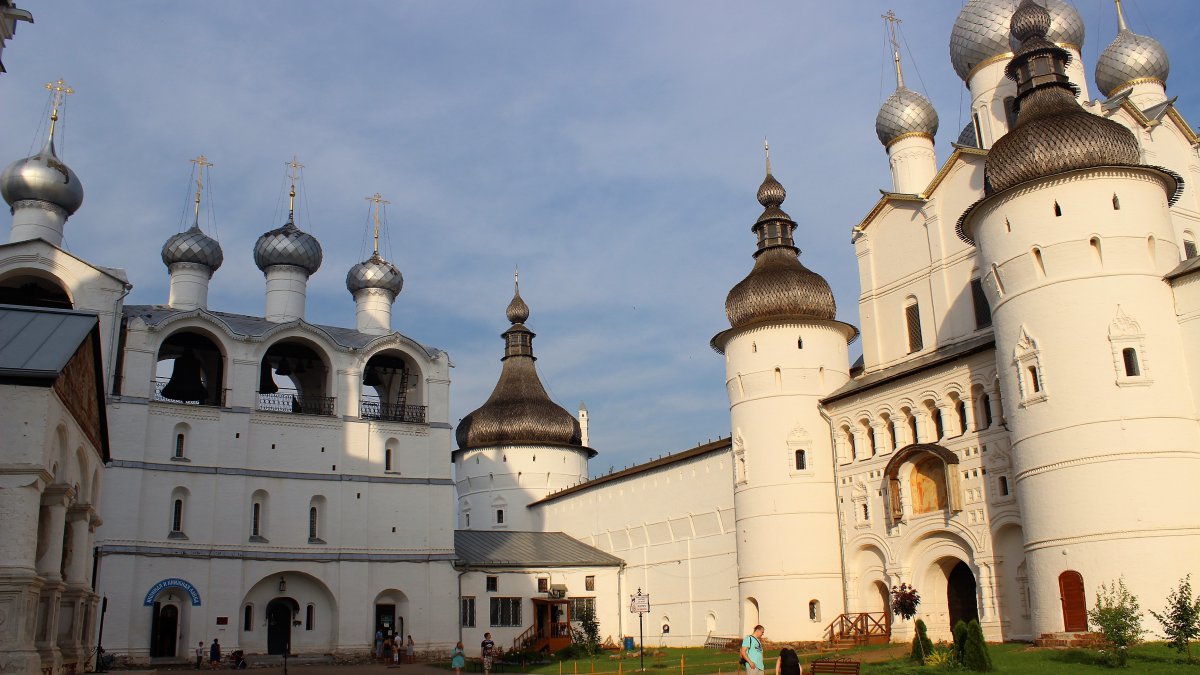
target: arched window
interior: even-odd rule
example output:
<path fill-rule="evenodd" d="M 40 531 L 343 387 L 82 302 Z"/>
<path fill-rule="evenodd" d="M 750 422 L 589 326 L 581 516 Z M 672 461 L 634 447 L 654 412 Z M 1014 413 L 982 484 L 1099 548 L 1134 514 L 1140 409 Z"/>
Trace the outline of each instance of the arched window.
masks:
<path fill-rule="evenodd" d="M 802 337 L 798 337 L 797 342 L 797 348 L 799 349 L 803 349 L 803 339 Z"/>
<path fill-rule="evenodd" d="M 173 501 L 171 533 L 182 533 L 183 529 L 183 513 L 184 503 L 182 498 L 178 498 Z"/>
<path fill-rule="evenodd" d="M 956 405 L 956 414 L 958 418 L 960 434 L 966 434 L 968 430 L 967 423 L 967 409 L 966 402 L 960 398 Z"/>
<path fill-rule="evenodd" d="M 1041 250 L 1035 246 L 1032 250 L 1032 254 L 1035 264 L 1037 273 L 1040 279 L 1046 276 L 1046 270 Z"/>
<path fill-rule="evenodd" d="M 911 299 L 905 308 L 905 318 L 907 330 L 908 348 L 908 353 L 913 353 L 923 349 L 923 338 L 919 307 L 918 303 L 915 299 Z"/>
<path fill-rule="evenodd" d="M 309 532 L 308 534 L 310 541 L 318 538 L 318 507 L 314 505 L 309 508 Z"/>
<path fill-rule="evenodd" d="M 187 502 L 189 495 L 187 488 L 181 486 L 175 488 L 171 494 L 170 523 L 170 530 L 168 534 L 168 538 L 173 539 L 187 539 L 185 532 L 187 524 Z"/>
<path fill-rule="evenodd" d="M 1120 210 L 1121 207 L 1119 197 L 1114 193 L 1112 197 L 1112 206 L 1114 210 Z"/>
<path fill-rule="evenodd" d="M 979 112 L 972 113 L 973 126 L 975 134 L 976 146 L 981 149 L 985 148 L 983 140 L 982 127 Z"/>
<path fill-rule="evenodd" d="M 1061 207 L 1056 200 L 1054 203 L 1054 212 L 1056 217 L 1062 217 L 1062 211 Z"/>
<path fill-rule="evenodd" d="M 496 509 L 496 524 L 501 525 L 505 523 L 505 513 L 504 509 Z"/>
<path fill-rule="evenodd" d="M 249 632 L 253 630 L 253 606 L 248 604 L 244 607 L 243 618 L 243 630 Z"/>
<path fill-rule="evenodd" d="M 991 428 L 993 421 L 989 395 L 985 393 L 979 396 L 979 415 L 976 422 L 982 420 L 983 424 L 978 426 L 982 429 Z"/>
<path fill-rule="evenodd" d="M 795 470 L 800 471 L 806 470 L 806 450 L 796 450 L 794 455 L 795 459 Z"/>
<path fill-rule="evenodd" d="M 174 458 L 179 459 L 184 458 L 185 442 L 185 435 L 182 433 L 177 433 L 175 439 Z"/>
<path fill-rule="evenodd" d="M 315 605 L 310 603 L 306 607 L 305 630 L 310 631 L 314 629 L 315 623 Z"/>
<path fill-rule="evenodd" d="M 810 621 L 815 622 L 820 622 L 821 618 L 820 607 L 820 602 L 815 599 L 808 602 L 808 612 Z"/>
<path fill-rule="evenodd" d="M 385 448 L 385 462 L 384 460 L 385 467 L 385 471 L 392 471 L 392 448 Z"/>
<path fill-rule="evenodd" d="M 1141 376 L 1136 349 L 1130 347 L 1122 349 L 1122 354 L 1126 377 L 1136 377 Z"/>
<path fill-rule="evenodd" d="M 1092 254 L 1093 260 L 1098 267 L 1103 267 L 1103 260 L 1101 244 L 1099 237 L 1091 237 L 1089 241 L 1090 250 Z"/>
<path fill-rule="evenodd" d="M 251 523 L 251 537 L 261 537 L 261 515 L 262 504 L 256 501 L 252 504 Z"/>

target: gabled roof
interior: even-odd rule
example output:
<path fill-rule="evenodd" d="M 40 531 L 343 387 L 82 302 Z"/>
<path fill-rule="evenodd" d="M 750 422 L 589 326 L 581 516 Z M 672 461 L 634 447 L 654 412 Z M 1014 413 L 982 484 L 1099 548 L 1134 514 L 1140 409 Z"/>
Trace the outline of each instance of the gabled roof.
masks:
<path fill-rule="evenodd" d="M 869 213 L 853 229 L 853 235 L 858 235 L 866 229 L 883 210 L 885 206 L 893 202 L 923 203 L 931 197 L 957 163 L 967 157 L 985 157 L 988 151 L 970 147 L 955 145 L 955 149 L 923 192 L 919 194 L 896 193 L 881 190 L 882 195 Z"/>
<path fill-rule="evenodd" d="M 1195 273 L 1200 270 L 1200 257 L 1194 257 L 1183 261 L 1175 268 L 1165 276 L 1165 279 L 1172 280 Z"/>
<path fill-rule="evenodd" d="M 622 559 L 583 543 L 561 532 L 492 531 L 457 530 L 454 534 L 456 557 L 460 565 L 491 568 L 508 567 L 520 568 L 533 567 L 618 567 L 625 564 Z"/>
<path fill-rule="evenodd" d="M 884 384 L 919 373 L 935 366 L 995 347 L 994 335 L 990 332 L 955 343 L 939 347 L 932 352 L 890 367 L 867 374 L 850 381 L 820 401 L 826 405 Z"/>
<path fill-rule="evenodd" d="M 119 282 L 128 288 L 132 287 L 124 270 L 119 268 L 112 268 L 100 266 L 79 257 L 74 254 L 40 238 L 12 242 L 0 243 L 0 259 L 4 259 L 6 250 L 33 245 L 39 245 L 48 247 L 62 254 Z"/>
<path fill-rule="evenodd" d="M 435 358 L 442 350 L 419 343 L 398 333 L 380 335 L 364 333 L 354 329 L 313 324 L 301 319 L 280 323 L 273 322 L 261 317 L 213 311 L 203 309 L 183 310 L 161 305 L 125 305 L 124 317 L 141 319 L 149 326 L 156 328 L 176 320 L 193 317 L 203 317 L 217 324 L 231 337 L 256 341 L 260 341 L 282 330 L 294 327 L 302 327 L 324 335 L 335 345 L 347 351 L 364 349 L 374 341 L 390 339 L 399 336 L 422 350 L 431 358 Z"/>
<path fill-rule="evenodd" d="M 1128 90 L 1100 104 L 1103 111 L 1110 112 L 1120 109 L 1126 111 L 1142 128 L 1148 128 L 1162 124 L 1163 117 L 1171 119 L 1184 135 L 1188 142 L 1193 145 L 1200 144 L 1200 138 L 1185 119 L 1175 106 L 1176 97 L 1170 99 L 1143 110 L 1139 109 L 1128 96 L 1132 90 Z"/>

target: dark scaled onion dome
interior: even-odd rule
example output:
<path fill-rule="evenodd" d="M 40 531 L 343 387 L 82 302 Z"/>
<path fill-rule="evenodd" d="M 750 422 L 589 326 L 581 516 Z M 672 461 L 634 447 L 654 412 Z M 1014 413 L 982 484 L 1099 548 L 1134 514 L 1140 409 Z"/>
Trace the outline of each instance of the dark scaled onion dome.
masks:
<path fill-rule="evenodd" d="M 290 215 L 287 223 L 281 227 L 267 232 L 260 236 L 255 245 L 254 252 L 254 260 L 259 269 L 265 272 L 268 267 L 279 265 L 290 265 L 305 269 L 310 276 L 318 270 L 323 260 L 322 248 L 316 238 L 296 227 Z"/>
<path fill-rule="evenodd" d="M 924 96 L 901 85 L 882 105 L 877 115 L 875 126 L 878 138 L 883 145 L 888 146 L 899 137 L 909 134 L 925 134 L 932 139 L 936 134 L 939 123 L 938 116 L 933 106 Z"/>
<path fill-rule="evenodd" d="M 161 255 L 164 264 L 169 267 L 176 263 L 192 263 L 206 266 L 212 271 L 216 271 L 223 264 L 223 252 L 219 242 L 205 234 L 196 223 L 187 230 L 172 236 L 163 244 Z"/>
<path fill-rule="evenodd" d="M 1005 72 L 1018 84 L 1018 116 L 1014 127 L 989 150 L 985 165 L 985 193 L 989 195 L 1030 180 L 1077 169 L 1101 166 L 1131 166 L 1140 164 L 1140 155 L 1135 136 L 1122 125 L 1085 111 L 1076 101 L 1076 91 L 1067 78 L 1065 71 L 1070 54 L 1047 39 L 1052 17 L 1046 9 L 1031 0 L 1024 0 L 1011 22 L 1013 37 L 1021 41 L 1021 46 Z"/>
<path fill-rule="evenodd" d="M 970 0 L 962 9 L 952 28 L 950 42 L 950 52 L 952 64 L 959 77 L 965 81 L 980 64 L 1013 51 L 1016 47 L 1010 41 L 1010 21 L 1017 6 L 1016 0 Z M 1064 0 L 1042 0 L 1051 15 L 1051 25 L 1048 35 L 1049 40 L 1059 45 L 1068 44 L 1082 49 L 1085 35 L 1084 21 L 1074 6 Z"/>
<path fill-rule="evenodd" d="M 529 309 L 517 291 L 507 309 L 507 315 L 512 325 L 503 335 L 506 344 L 501 375 L 492 394 L 483 405 L 463 418 L 458 424 L 456 438 L 459 448 L 464 449 L 505 445 L 553 445 L 582 447 L 580 424 L 570 413 L 550 400 L 536 372 L 532 347 L 533 333 L 522 323 L 528 318 Z"/>
<path fill-rule="evenodd" d="M 82 203 L 84 195 L 83 187 L 75 173 L 57 157 L 53 139 L 49 139 L 43 148 L 36 154 L 10 164 L 0 175 L 0 194 L 10 206 L 19 201 L 28 200 L 47 202 L 64 210 L 68 216 L 76 212 Z"/>
<path fill-rule="evenodd" d="M 1170 62 L 1166 51 L 1158 41 L 1150 37 L 1136 34 L 1129 30 L 1118 5 L 1119 32 L 1117 36 L 1100 55 L 1095 70 L 1095 81 L 1101 92 L 1107 97 L 1111 97 L 1119 91 L 1139 82 L 1154 81 L 1165 85 L 1170 69 Z"/>
<path fill-rule="evenodd" d="M 797 224 L 779 207 L 787 194 L 769 170 L 759 190 L 758 197 L 765 210 L 751 229 L 758 235 L 759 242 L 754 266 L 749 274 L 730 291 L 726 299 L 726 314 L 732 328 L 737 328 L 754 322 L 779 318 L 800 318 L 832 320 L 836 317 L 836 304 L 830 287 L 824 278 L 801 264 L 791 236 Z"/>
<path fill-rule="evenodd" d="M 399 295 L 403 287 L 403 279 L 402 275 L 396 266 L 382 258 L 376 251 L 369 259 L 353 266 L 347 273 L 346 284 L 347 288 L 352 294 L 364 289 L 376 289 L 388 291 L 395 297 Z"/>

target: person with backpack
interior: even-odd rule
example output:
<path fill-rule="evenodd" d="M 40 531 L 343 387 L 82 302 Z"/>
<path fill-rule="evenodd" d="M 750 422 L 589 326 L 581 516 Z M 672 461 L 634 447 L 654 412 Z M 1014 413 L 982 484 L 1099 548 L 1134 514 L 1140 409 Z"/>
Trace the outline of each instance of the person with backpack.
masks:
<path fill-rule="evenodd" d="M 751 634 L 746 636 L 743 640 L 740 652 L 741 656 L 741 663 L 745 665 L 747 675 L 761 675 L 764 670 L 762 644 L 761 640 L 766 631 L 762 625 L 756 625 Z"/>
<path fill-rule="evenodd" d="M 797 654 L 793 649 L 785 647 L 781 650 L 776 665 L 776 675 L 802 675 L 803 671 Z"/>

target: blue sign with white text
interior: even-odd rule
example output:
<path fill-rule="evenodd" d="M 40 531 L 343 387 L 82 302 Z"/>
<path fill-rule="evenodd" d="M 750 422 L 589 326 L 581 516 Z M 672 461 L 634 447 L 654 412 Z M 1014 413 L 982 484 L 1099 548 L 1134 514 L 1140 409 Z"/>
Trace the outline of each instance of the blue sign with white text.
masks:
<path fill-rule="evenodd" d="M 192 584 L 185 580 L 177 578 L 169 578 L 161 581 L 153 585 L 144 598 L 144 606 L 152 606 L 156 597 L 165 589 L 175 587 L 184 590 L 190 597 L 192 606 L 201 606 L 200 594 Z"/>

